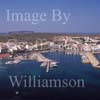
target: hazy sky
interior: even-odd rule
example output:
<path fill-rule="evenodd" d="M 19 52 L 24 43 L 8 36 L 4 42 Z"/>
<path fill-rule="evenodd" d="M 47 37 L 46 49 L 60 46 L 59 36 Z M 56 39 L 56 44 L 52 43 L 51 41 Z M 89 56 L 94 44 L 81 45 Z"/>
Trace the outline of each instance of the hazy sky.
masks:
<path fill-rule="evenodd" d="M 71 32 L 80 32 L 84 33 L 95 32 L 100 32 L 100 0 L 0 0 L 0 32 L 16 31 L 23 30 L 29 30 L 39 32 L 66 32 L 64 33 Z M 6 15 L 7 14 L 6 11 L 7 9 L 11 10 L 13 12 L 23 12 L 21 13 L 27 12 L 31 14 L 34 12 L 44 12 L 47 14 L 48 18 L 51 18 L 52 16 L 52 10 L 55 9 L 59 9 L 67 15 L 68 15 L 69 12 L 71 15 L 68 20 L 67 24 L 62 24 L 62 22 L 64 19 L 62 13 L 62 21 L 58 22 L 52 22 L 50 19 L 43 23 L 41 21 L 40 23 L 35 25 L 30 22 L 7 22 Z"/>

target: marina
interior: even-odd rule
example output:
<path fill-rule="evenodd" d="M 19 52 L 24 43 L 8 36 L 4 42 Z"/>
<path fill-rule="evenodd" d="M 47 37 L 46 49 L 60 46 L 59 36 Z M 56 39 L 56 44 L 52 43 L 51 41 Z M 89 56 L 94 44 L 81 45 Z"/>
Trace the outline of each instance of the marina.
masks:
<path fill-rule="evenodd" d="M 100 91 L 100 12 L 99 14 L 100 8 L 100 0 L 0 0 L 0 59 L 0 100 L 100 100 L 100 95 L 99 97 Z"/>
<path fill-rule="evenodd" d="M 55 38 L 54 36 L 52 41 L 44 39 L 36 39 L 36 41 L 34 43 L 25 41 L 19 41 L 16 39 L 10 39 L 6 42 L 1 42 L 0 45 L 0 58 L 2 59 L 6 58 L 10 59 L 4 64 L 16 64 L 20 63 L 24 60 L 26 61 L 28 60 L 40 62 L 40 67 L 44 67 L 46 69 L 46 73 L 47 72 L 54 67 L 59 66 L 57 65 L 61 63 L 59 62 L 57 62 L 55 58 L 55 60 L 53 60 L 44 56 L 45 53 L 50 52 L 61 52 L 65 54 L 66 56 L 69 55 L 80 55 L 82 62 L 82 63 L 87 64 L 91 63 L 92 66 L 96 68 L 100 68 L 100 64 L 99 60 L 95 57 L 95 54 L 99 54 L 100 52 L 100 39 L 97 37 L 92 38 L 88 36 L 89 37 L 80 37 L 62 36 L 56 36 Z"/>
<path fill-rule="evenodd" d="M 41 62 L 41 65 L 39 65 L 45 68 L 46 68 L 46 72 L 49 72 L 49 68 L 51 68 L 55 66 L 57 66 L 57 62 L 49 59 L 45 57 L 40 53 L 32 53 L 29 55 L 26 56 L 28 57 L 22 56 L 18 56 L 13 58 L 9 61 L 5 62 L 5 64 L 17 64 L 24 60 L 36 60 L 37 62 Z"/>
<path fill-rule="evenodd" d="M 66 38 L 64 43 L 63 38 L 58 38 L 61 39 L 59 44 L 58 40 L 57 38 L 57 43 L 54 41 L 50 41 L 46 40 L 46 44 L 45 41 L 37 41 L 36 43 L 26 42 L 19 42 L 16 40 L 10 40 L 9 42 L 1 43 L 1 51 L 0 55 L 10 54 L 4 58 L 1 56 L 0 63 L 0 80 L 2 80 L 0 83 L 0 89 L 1 91 L 5 89 L 6 91 L 9 90 L 9 95 L 14 96 L 16 95 L 16 90 L 18 94 L 19 97 L 20 93 L 22 96 L 24 93 L 28 93 L 27 90 L 33 95 L 36 95 L 36 90 L 39 95 L 43 95 L 49 92 L 50 92 L 51 89 L 56 90 L 57 88 L 56 93 L 60 95 L 61 92 L 59 92 L 58 89 L 61 91 L 61 90 L 65 91 L 62 93 L 67 93 L 70 87 L 76 91 L 76 88 L 73 88 L 77 86 L 77 91 L 78 89 L 82 89 L 84 88 L 87 94 L 90 93 L 95 90 L 100 89 L 100 79 L 99 81 L 100 73 L 100 69 L 99 65 L 100 57 L 99 44 L 95 44 L 91 43 L 88 44 L 75 41 L 73 39 L 67 38 Z M 20 87 L 16 86 L 13 89 L 10 81 L 9 76 L 15 78 L 13 77 L 17 77 L 21 83 Z M 37 87 L 30 87 L 30 83 L 29 80 L 31 80 L 30 77 L 38 77 L 39 79 L 39 88 Z M 46 83 L 47 81 L 52 80 L 53 80 L 53 87 L 51 87 L 47 88 L 44 82 L 45 79 Z M 63 82 L 64 79 L 64 83 L 63 86 L 59 88 L 59 81 Z M 79 85 L 79 81 L 82 80 L 82 86 L 84 86 L 87 88 L 82 87 L 78 87 Z M 44 80 L 43 81 L 41 84 L 44 83 L 42 84 L 40 89 L 40 80 Z M 67 78 L 66 83 L 69 87 L 68 88 L 65 84 L 65 78 L 66 80 Z M 27 81 L 29 85 L 25 85 L 25 87 L 24 88 L 24 84 L 26 84 L 26 80 Z M 90 88 L 88 92 L 87 91 L 88 87 Z M 54 89 L 55 85 L 56 84 L 56 88 L 55 87 Z M 96 49 L 94 48 L 99 47 Z M 38 81 L 37 79 L 36 82 Z"/>

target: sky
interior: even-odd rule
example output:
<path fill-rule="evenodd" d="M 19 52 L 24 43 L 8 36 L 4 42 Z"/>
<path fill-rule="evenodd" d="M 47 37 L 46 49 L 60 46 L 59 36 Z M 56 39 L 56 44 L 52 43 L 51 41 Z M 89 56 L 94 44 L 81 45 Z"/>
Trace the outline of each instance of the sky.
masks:
<path fill-rule="evenodd" d="M 18 31 L 25 30 L 29 31 L 42 32 L 51 32 L 73 33 L 100 33 L 100 0 L 0 0 L 0 32 Z M 8 8 L 11 12 L 9 13 L 20 12 L 23 14 L 26 12 L 30 13 L 31 16 L 33 12 L 34 13 L 46 13 L 47 17 L 46 15 L 47 18 L 45 22 L 40 21 L 38 24 L 32 24 L 31 21 L 24 22 L 18 21 L 7 21 L 7 12 Z M 55 22 L 52 20 L 53 16 L 53 10 L 60 10 L 61 12 L 60 17 L 61 15 L 61 20 L 57 22 Z M 66 24 L 62 24 L 65 20 L 64 13 L 68 19 L 67 22 Z M 70 14 L 69 19 L 68 17 L 69 13 Z M 57 19 L 58 17 L 56 16 L 55 18 Z"/>

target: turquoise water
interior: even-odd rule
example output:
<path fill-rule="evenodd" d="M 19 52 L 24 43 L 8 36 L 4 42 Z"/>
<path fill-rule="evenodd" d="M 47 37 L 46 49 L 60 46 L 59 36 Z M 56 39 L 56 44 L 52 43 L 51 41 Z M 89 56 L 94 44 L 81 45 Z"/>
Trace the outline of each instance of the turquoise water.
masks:
<path fill-rule="evenodd" d="M 38 76 L 38 75 L 42 77 L 43 78 L 53 78 L 58 79 L 56 78 L 63 79 L 84 79 L 85 84 L 85 88 L 80 88 L 78 92 L 81 91 L 83 92 L 81 93 L 88 93 L 85 95 L 88 95 L 90 93 L 100 92 L 99 90 L 100 88 L 100 69 L 97 69 L 93 68 L 91 64 L 83 64 L 81 61 L 81 56 L 77 54 L 76 55 L 74 54 L 67 55 L 62 52 L 60 53 L 55 52 L 51 52 L 47 53 L 44 53 L 44 56 L 54 60 L 58 62 L 59 62 L 57 68 L 51 68 L 49 72 L 47 74 L 45 68 L 39 66 L 42 64 L 35 61 L 23 61 L 18 64 L 6 65 L 3 63 L 8 60 L 6 59 L 1 59 L 0 62 L 0 88 L 1 92 L 4 91 L 5 91 L 5 94 L 8 90 L 10 91 L 11 89 L 11 93 L 15 92 L 16 90 L 16 88 L 12 88 L 8 76 L 11 75 L 19 75 L 17 76 L 26 75 L 34 75 Z M 64 89 L 59 89 L 60 92 L 65 93 L 66 90 Z M 99 54 L 95 56 L 100 60 L 100 56 Z M 31 92 L 37 93 L 35 89 L 35 91 L 31 90 L 33 91 L 29 92 L 30 94 L 31 96 Z M 58 90 L 56 89 L 53 90 L 57 93 Z M 27 94 L 27 90 L 25 90 L 25 92 L 28 96 L 29 94 Z M 46 89 L 46 91 L 49 91 L 49 89 Z M 21 91 L 23 90 L 18 89 Z M 75 91 L 75 89 L 72 90 Z M 67 90 L 68 92 L 68 89 Z"/>

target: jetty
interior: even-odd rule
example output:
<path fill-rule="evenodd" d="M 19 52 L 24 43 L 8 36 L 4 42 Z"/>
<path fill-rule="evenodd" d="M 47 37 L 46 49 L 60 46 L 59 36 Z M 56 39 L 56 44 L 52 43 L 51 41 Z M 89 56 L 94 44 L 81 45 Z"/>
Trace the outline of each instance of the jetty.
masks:
<path fill-rule="evenodd" d="M 32 54 L 31 54 L 29 58 L 32 58 L 33 56 L 33 59 L 38 61 L 39 62 L 46 62 L 51 61 L 51 60 L 45 57 L 40 53 L 34 53 Z"/>
<path fill-rule="evenodd" d="M 57 62 L 54 61 L 48 58 L 47 58 L 40 53 L 34 53 L 30 55 L 29 58 L 29 59 L 33 60 L 32 59 L 42 63 L 43 64 L 39 65 L 46 68 L 46 72 L 49 72 L 49 69 L 52 67 L 57 66 Z"/>
<path fill-rule="evenodd" d="M 92 65 L 93 67 L 100 68 L 100 62 L 99 61 L 92 52 L 86 52 L 86 55 L 88 59 Z"/>
<path fill-rule="evenodd" d="M 46 68 L 46 72 L 49 72 L 49 69 L 52 67 L 57 66 L 57 62 L 45 57 L 44 55 L 38 52 L 35 52 L 28 55 L 24 56 L 21 55 L 16 57 L 15 57 L 10 61 L 5 62 L 5 64 L 15 64 L 19 63 L 23 60 L 36 60 L 37 62 L 41 62 L 41 65 L 39 65 Z"/>

